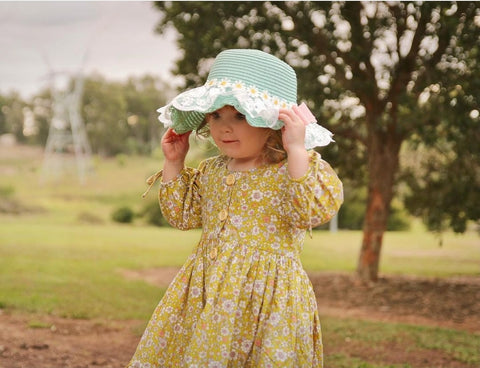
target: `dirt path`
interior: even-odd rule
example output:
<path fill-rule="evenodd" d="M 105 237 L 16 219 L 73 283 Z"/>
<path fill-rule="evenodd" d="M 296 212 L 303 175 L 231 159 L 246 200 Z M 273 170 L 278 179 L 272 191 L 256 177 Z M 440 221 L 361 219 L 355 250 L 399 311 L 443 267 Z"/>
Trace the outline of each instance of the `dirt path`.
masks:
<path fill-rule="evenodd" d="M 139 337 L 132 331 L 139 326 L 139 321 L 114 321 L 110 322 L 100 321 L 63 319 L 58 317 L 26 315 L 13 315 L 1 314 L 0 319 L 0 368 L 79 368 L 96 367 L 109 368 L 124 367 L 133 353 Z"/>
<path fill-rule="evenodd" d="M 351 317 L 377 321 L 392 321 L 460 329 L 480 332 L 480 278 L 470 278 L 442 280 L 398 277 L 381 279 L 377 284 L 370 286 L 358 285 L 349 274 L 311 273 L 310 277 L 318 298 L 320 316 Z M 75 320 L 56 317 L 0 313 L 0 368 L 80 368 L 95 367 L 110 368 L 124 367 L 132 355 L 144 326 L 142 321 L 117 321 Z M 440 354 L 429 351 L 405 351 L 400 343 L 387 346 L 372 346 L 368 352 L 364 347 L 347 346 L 350 352 L 358 350 L 358 356 L 373 354 L 387 354 L 386 358 L 389 364 L 400 364 L 407 355 L 410 366 L 460 368 L 465 366 Z M 173 268 L 165 268 L 141 272 L 123 271 L 125 277 L 144 280 L 155 285 L 166 286 L 178 270 Z M 341 353 L 345 346 L 330 346 L 331 353 Z"/>

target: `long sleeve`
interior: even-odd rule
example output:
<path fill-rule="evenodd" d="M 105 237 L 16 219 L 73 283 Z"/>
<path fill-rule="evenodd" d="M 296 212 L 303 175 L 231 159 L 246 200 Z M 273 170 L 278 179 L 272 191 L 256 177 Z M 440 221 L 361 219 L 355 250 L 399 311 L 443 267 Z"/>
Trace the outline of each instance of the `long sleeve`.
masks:
<path fill-rule="evenodd" d="M 200 190 L 200 177 L 202 174 L 203 163 L 198 169 L 188 168 L 184 168 L 177 177 L 168 182 L 160 184 L 159 197 L 160 208 L 167 221 L 173 226 L 181 230 L 186 230 L 202 227 L 201 195 Z"/>
<path fill-rule="evenodd" d="M 320 155 L 313 151 L 310 154 L 310 160 L 308 172 L 302 177 L 298 179 L 289 178 L 284 207 L 285 216 L 298 228 L 310 229 L 324 223 L 328 222 L 338 211 L 343 201 L 343 186 L 337 175 L 327 162 L 321 159 Z"/>

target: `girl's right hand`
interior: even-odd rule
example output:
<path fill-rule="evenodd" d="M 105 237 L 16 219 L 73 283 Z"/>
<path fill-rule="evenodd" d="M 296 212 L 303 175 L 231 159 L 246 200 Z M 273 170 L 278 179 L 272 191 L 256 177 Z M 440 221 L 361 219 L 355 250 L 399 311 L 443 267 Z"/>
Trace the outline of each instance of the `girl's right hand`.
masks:
<path fill-rule="evenodd" d="M 191 131 L 183 134 L 178 134 L 170 127 L 163 136 L 161 142 L 162 149 L 165 157 L 167 161 L 179 163 L 181 162 L 182 166 L 187 153 L 189 149 L 189 136 L 191 133 Z"/>
<path fill-rule="evenodd" d="M 162 177 L 162 182 L 167 182 L 175 178 L 181 171 L 183 169 L 185 158 L 189 148 L 189 136 L 192 131 L 180 135 L 174 132 L 173 128 L 169 128 L 162 138 L 161 142 L 162 148 L 165 158 Z"/>

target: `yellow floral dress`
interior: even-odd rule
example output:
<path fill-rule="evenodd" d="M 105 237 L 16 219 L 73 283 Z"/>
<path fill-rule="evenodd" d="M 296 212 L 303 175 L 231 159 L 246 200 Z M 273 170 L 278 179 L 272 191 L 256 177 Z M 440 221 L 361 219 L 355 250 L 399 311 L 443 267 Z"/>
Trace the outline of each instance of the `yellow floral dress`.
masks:
<path fill-rule="evenodd" d="M 185 168 L 174 180 L 160 184 L 159 200 L 163 214 L 173 226 L 183 230 L 202 227 L 203 231 L 199 243 L 171 284 L 154 312 L 128 367 L 137 368 L 170 367 L 174 368 L 279 367 L 323 367 L 323 353 L 320 324 L 315 296 L 309 279 L 302 267 L 299 257 L 302 248 L 306 230 L 328 221 L 338 211 L 343 199 L 342 185 L 334 171 L 316 152 L 311 151 L 309 171 L 303 178 L 293 180 L 288 175 L 286 161 L 242 172 L 228 171 L 228 158 L 220 156 L 203 161 L 197 169 Z"/>

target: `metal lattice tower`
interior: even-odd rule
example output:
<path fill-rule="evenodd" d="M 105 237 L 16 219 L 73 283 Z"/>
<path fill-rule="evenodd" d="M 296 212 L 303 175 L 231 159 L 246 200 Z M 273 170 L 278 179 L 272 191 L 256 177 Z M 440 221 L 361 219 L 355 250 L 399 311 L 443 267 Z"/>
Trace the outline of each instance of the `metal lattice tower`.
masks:
<path fill-rule="evenodd" d="M 50 80 L 52 96 L 52 105 L 53 115 L 49 130 L 49 133 L 46 145 L 42 171 L 42 181 L 52 178 L 58 179 L 62 175 L 69 172 L 74 161 L 80 183 L 85 183 L 87 175 L 93 171 L 93 167 L 91 159 L 91 148 L 87 136 L 84 124 L 80 113 L 83 90 L 84 78 L 80 72 L 69 80 L 67 84 L 66 88 L 62 89 L 56 85 L 57 81 L 63 74 L 51 72 L 50 75 Z"/>

